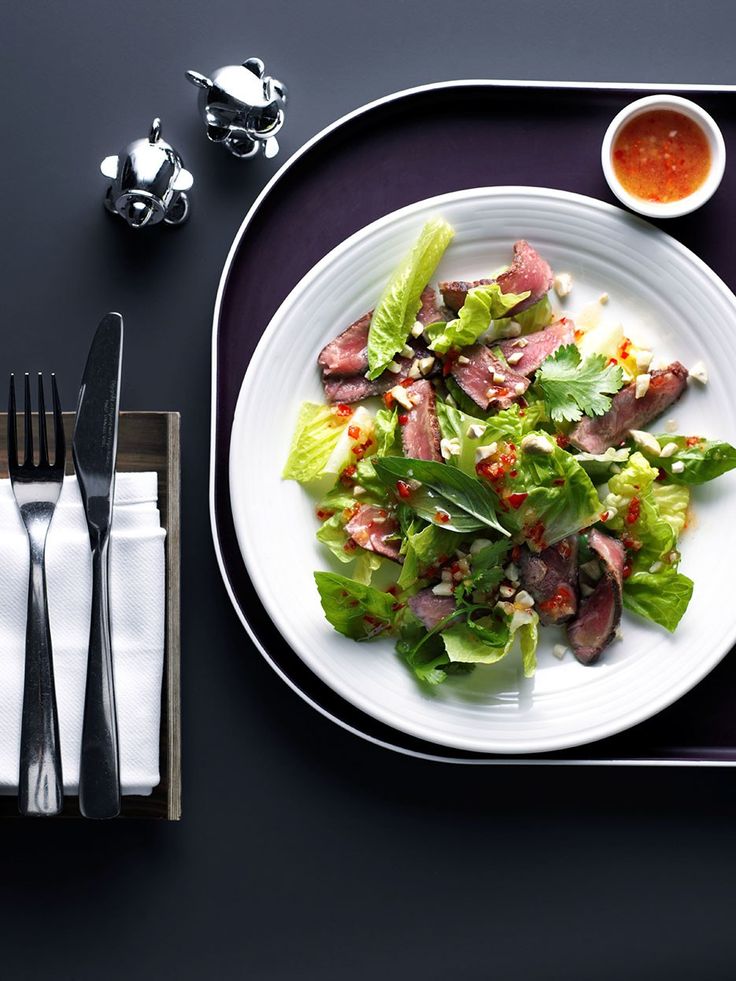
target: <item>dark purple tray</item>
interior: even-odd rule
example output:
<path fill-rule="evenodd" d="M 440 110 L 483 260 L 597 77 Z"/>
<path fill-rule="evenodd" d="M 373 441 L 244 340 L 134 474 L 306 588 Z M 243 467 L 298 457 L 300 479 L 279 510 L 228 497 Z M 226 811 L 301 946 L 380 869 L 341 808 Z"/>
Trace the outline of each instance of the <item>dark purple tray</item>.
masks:
<path fill-rule="evenodd" d="M 231 514 L 228 475 L 231 424 L 242 379 L 260 336 L 286 295 L 316 262 L 352 233 L 383 215 L 424 198 L 460 189 L 493 185 L 538 185 L 578 192 L 615 203 L 600 170 L 600 144 L 609 121 L 626 103 L 648 92 L 672 90 L 649 87 L 556 86 L 550 83 L 458 82 L 400 93 L 353 113 L 312 140 L 281 169 L 245 220 L 223 275 L 216 309 L 213 378 L 212 529 L 224 580 L 241 619 L 264 656 L 295 691 L 332 720 L 363 737 L 402 752 L 456 762 L 538 762 L 736 764 L 736 657 L 726 657 L 698 686 L 672 706 L 628 731 L 575 750 L 521 757 L 490 756 L 443 748 L 400 733 L 354 708 L 319 680 L 282 638 L 258 600 L 240 555 Z M 715 197 L 699 213 L 663 223 L 666 230 L 700 255 L 729 284 L 736 287 L 736 252 L 729 241 L 736 222 L 736 167 L 730 166 Z M 723 130 L 728 154 L 736 150 L 736 87 L 677 88 L 680 94 L 690 95 L 713 115 Z"/>

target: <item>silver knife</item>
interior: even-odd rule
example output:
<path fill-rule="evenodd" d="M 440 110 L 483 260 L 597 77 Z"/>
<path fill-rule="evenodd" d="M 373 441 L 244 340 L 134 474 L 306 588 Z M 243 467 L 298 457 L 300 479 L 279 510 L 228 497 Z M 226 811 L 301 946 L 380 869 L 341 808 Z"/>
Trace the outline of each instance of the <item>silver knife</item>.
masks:
<path fill-rule="evenodd" d="M 123 321 L 119 313 L 109 313 L 101 321 L 92 342 L 81 384 L 72 446 L 74 463 L 87 521 L 92 555 L 92 604 L 80 765 L 79 794 L 80 810 L 86 818 L 106 818 L 118 816 L 120 808 L 119 758 L 110 626 L 108 563 L 117 446 L 119 395 L 122 359 Z"/>

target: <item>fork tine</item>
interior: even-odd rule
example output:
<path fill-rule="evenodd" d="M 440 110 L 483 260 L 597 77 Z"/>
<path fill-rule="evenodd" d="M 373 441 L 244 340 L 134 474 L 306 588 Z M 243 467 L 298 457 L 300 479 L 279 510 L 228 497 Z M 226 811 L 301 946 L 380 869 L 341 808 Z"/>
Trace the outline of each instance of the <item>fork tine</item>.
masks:
<path fill-rule="evenodd" d="M 25 455 L 24 466 L 33 466 L 33 442 L 32 419 L 32 410 L 29 373 L 25 373 L 25 411 L 24 415 L 25 427 Z"/>
<path fill-rule="evenodd" d="M 18 467 L 17 446 L 16 417 L 16 405 L 14 375 L 12 372 L 10 378 L 8 413 L 8 436 L 7 440 L 8 448 L 8 467 L 11 474 Z"/>
<path fill-rule="evenodd" d="M 60 402 L 55 373 L 52 373 L 51 377 L 52 385 L 52 392 L 54 416 L 54 427 L 55 457 L 54 466 L 63 470 L 65 466 L 66 448 L 62 411 Z"/>
<path fill-rule="evenodd" d="M 48 455 L 47 430 L 44 394 L 43 375 L 39 371 L 38 378 L 38 407 L 39 429 L 39 466 L 47 467 L 49 462 Z"/>

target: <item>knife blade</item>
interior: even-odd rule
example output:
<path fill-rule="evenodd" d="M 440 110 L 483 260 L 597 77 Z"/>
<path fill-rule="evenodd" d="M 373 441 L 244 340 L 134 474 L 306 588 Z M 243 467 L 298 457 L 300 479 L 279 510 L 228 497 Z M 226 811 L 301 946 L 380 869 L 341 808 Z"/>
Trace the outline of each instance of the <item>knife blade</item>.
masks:
<path fill-rule="evenodd" d="M 92 342 L 81 384 L 72 446 L 74 463 L 88 527 L 92 557 L 92 600 L 79 781 L 80 810 L 86 818 L 114 818 L 120 811 L 119 760 L 109 606 L 109 537 L 112 520 L 123 338 L 123 319 L 119 313 L 108 313 L 100 322 Z"/>

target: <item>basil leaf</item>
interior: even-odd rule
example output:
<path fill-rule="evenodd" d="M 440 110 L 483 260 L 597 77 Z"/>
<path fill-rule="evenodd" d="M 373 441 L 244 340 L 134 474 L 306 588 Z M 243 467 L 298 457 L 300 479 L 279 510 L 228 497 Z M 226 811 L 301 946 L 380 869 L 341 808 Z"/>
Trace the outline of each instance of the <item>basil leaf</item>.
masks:
<path fill-rule="evenodd" d="M 736 468 L 736 448 L 727 443 L 702 439 L 688 447 L 687 437 L 664 434 L 656 437 L 662 447 L 674 441 L 679 448 L 671 457 L 650 457 L 654 466 L 663 469 L 673 483 L 688 484 L 700 484 L 711 480 L 731 470 Z M 684 464 L 684 470 L 678 473 L 673 470 L 674 463 Z"/>
<path fill-rule="evenodd" d="M 421 486 L 412 492 L 404 502 L 424 519 L 446 530 L 463 533 L 491 528 L 506 536 L 509 534 L 497 520 L 492 492 L 478 480 L 467 475 L 457 468 L 433 461 L 427 461 L 394 457 L 374 460 L 375 471 L 388 487 L 394 487 L 397 480 L 420 482 Z M 437 521 L 437 512 L 444 512 L 448 517 L 448 521 Z"/>

